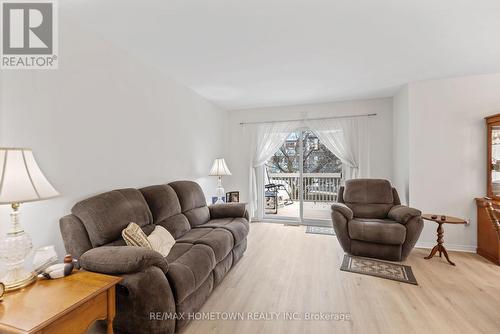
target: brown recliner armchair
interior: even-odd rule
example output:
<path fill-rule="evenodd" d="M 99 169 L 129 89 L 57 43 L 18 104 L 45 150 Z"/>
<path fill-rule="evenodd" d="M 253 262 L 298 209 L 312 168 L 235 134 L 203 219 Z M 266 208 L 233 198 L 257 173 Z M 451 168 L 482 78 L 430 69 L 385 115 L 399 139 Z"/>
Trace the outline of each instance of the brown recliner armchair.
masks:
<path fill-rule="evenodd" d="M 387 180 L 377 179 L 354 179 L 346 181 L 345 185 L 339 189 L 337 203 L 333 204 L 331 215 L 335 232 L 344 251 L 353 255 L 397 261 L 405 260 L 416 243 L 423 228 L 423 221 L 419 210 L 402 205 L 397 192 Z"/>

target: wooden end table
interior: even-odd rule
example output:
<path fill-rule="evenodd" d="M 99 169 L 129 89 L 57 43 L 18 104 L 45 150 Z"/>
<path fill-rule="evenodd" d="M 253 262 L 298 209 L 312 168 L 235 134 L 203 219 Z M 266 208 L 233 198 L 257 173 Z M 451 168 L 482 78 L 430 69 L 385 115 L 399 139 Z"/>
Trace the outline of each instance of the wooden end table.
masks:
<path fill-rule="evenodd" d="M 444 253 L 445 258 L 451 265 L 455 266 L 455 264 L 450 260 L 446 249 L 443 244 L 444 242 L 443 236 L 444 234 L 444 230 L 442 225 L 446 223 L 449 224 L 468 224 L 465 220 L 456 217 L 439 215 L 425 214 L 421 216 L 425 220 L 436 222 L 438 224 L 437 233 L 437 245 L 433 247 L 430 254 L 424 259 L 431 259 L 438 251 L 440 258 Z M 441 219 L 443 216 L 445 219 Z M 432 218 L 435 216 L 437 218 Z"/>
<path fill-rule="evenodd" d="M 112 324 L 115 314 L 115 286 L 122 278 L 83 271 L 76 271 L 67 277 L 51 280 L 38 278 L 37 282 L 21 290 L 6 293 L 0 303 L 0 333 L 49 333 L 54 334 L 85 333 L 91 324 L 97 320 L 107 320 L 107 334 L 113 334 L 113 328 Z"/>

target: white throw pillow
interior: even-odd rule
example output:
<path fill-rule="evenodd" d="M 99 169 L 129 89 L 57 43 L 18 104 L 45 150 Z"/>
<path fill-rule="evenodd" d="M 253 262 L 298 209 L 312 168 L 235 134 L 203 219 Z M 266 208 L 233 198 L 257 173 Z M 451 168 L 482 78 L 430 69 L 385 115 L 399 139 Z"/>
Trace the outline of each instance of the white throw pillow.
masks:
<path fill-rule="evenodd" d="M 160 226 L 156 226 L 152 233 L 147 237 L 152 249 L 158 252 L 163 256 L 166 257 L 175 243 L 175 240 L 171 234 L 164 227 Z"/>

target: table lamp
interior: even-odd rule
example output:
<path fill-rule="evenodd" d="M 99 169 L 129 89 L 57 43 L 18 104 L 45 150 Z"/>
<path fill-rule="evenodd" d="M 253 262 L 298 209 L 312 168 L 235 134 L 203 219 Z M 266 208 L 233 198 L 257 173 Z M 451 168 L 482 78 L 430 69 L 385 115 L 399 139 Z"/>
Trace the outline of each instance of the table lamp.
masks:
<path fill-rule="evenodd" d="M 217 158 L 214 162 L 210 171 L 209 176 L 218 176 L 218 185 L 216 189 L 216 195 L 218 199 L 217 200 L 215 204 L 220 204 L 225 202 L 221 199 L 225 196 L 225 191 L 223 187 L 222 186 L 222 176 L 231 175 L 232 175 L 228 168 L 224 158 Z"/>
<path fill-rule="evenodd" d="M 26 286 L 35 281 L 35 274 L 24 269 L 24 263 L 26 258 L 30 253 L 32 249 L 32 242 L 29 234 L 25 232 L 19 221 L 19 208 L 21 203 L 37 201 L 54 197 L 60 195 L 48 181 L 43 174 L 36 162 L 31 149 L 21 148 L 0 148 L 0 204 L 10 204 L 12 208 L 11 216 L 11 226 L 5 237 L 0 242 L 0 261 L 6 265 L 7 273 L 0 279 L 5 286 L 6 291 L 18 289 Z"/>

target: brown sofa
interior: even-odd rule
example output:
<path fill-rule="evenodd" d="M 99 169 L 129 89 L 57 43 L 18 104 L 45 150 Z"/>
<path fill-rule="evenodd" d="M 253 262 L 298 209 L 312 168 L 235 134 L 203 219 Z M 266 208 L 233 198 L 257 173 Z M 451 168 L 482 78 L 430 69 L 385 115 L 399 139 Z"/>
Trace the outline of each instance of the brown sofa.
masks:
<path fill-rule="evenodd" d="M 377 179 L 355 179 L 346 181 L 345 185 L 339 189 L 338 202 L 332 205 L 331 215 L 334 229 L 338 239 L 344 251 L 353 255 L 397 261 L 405 260 L 416 243 L 423 228 L 423 222 L 420 210 L 401 205 L 397 191 L 387 180 Z"/>
<path fill-rule="evenodd" d="M 123 278 L 116 291 L 117 314 L 113 326 L 121 332 L 138 334 L 143 333 L 172 333 L 184 327 L 231 268 L 242 257 L 247 245 L 246 238 L 249 231 L 248 215 L 244 204 L 234 203 L 207 206 L 203 192 L 198 184 L 190 181 L 178 181 L 163 185 L 157 185 L 139 189 L 119 189 L 95 196 L 75 204 L 70 215 L 61 218 L 60 227 L 66 250 L 79 260 L 79 265 L 86 270 L 108 274 L 119 275 Z M 131 222 L 136 223 L 149 235 L 157 224 L 165 227 L 177 240 L 166 259 L 154 251 L 145 248 L 126 246 L 120 232 Z"/>

